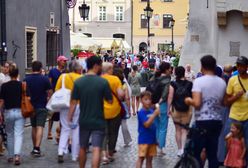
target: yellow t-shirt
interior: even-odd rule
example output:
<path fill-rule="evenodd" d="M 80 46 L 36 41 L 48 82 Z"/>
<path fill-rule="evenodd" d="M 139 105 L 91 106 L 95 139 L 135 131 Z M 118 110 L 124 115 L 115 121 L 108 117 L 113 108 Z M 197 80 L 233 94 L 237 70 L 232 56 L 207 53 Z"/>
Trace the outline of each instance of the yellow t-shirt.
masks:
<path fill-rule="evenodd" d="M 114 118 L 120 113 L 121 109 L 121 107 L 116 97 L 116 96 L 113 95 L 113 92 L 112 94 L 113 98 L 113 102 L 114 103 L 110 104 L 106 101 L 104 99 L 104 113 L 105 119 L 110 119 Z M 107 80 L 109 84 L 112 91 L 117 95 L 117 89 L 122 88 L 122 85 L 120 79 L 118 77 L 111 75 L 102 75 L 103 78 Z"/>
<path fill-rule="evenodd" d="M 70 73 L 65 74 L 65 79 L 64 78 L 65 82 L 65 87 L 70 90 L 72 91 L 74 85 L 74 81 L 80 77 L 83 76 L 77 73 L 72 72 Z M 55 91 L 59 90 L 62 86 L 62 77 L 64 74 L 61 74 L 56 84 Z"/>
<path fill-rule="evenodd" d="M 246 98 L 245 94 L 242 94 L 244 95 L 233 103 L 230 110 L 230 114 L 229 117 L 236 120 L 240 121 L 244 121 L 248 119 L 248 101 Z M 238 92 L 243 90 L 239 82 L 238 77 L 239 76 L 235 76 L 231 78 L 230 77 L 226 91 L 227 94 L 230 95 L 236 95 Z M 240 78 L 241 81 L 246 90 L 248 91 L 248 79 L 244 79 Z"/>

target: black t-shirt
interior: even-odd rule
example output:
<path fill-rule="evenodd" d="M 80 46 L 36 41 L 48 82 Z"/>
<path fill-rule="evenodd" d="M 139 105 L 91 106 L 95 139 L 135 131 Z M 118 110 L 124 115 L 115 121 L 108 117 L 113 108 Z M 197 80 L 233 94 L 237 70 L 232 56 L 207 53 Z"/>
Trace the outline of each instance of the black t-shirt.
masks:
<path fill-rule="evenodd" d="M 184 99 L 187 97 L 192 97 L 192 92 L 191 92 L 193 84 L 190 81 L 186 80 L 177 80 L 173 82 L 171 82 L 171 86 L 174 88 L 174 92 L 172 104 L 175 108 L 178 111 L 183 112 L 187 112 L 189 108 L 190 107 L 185 104 Z"/>
<path fill-rule="evenodd" d="M 1 85 L 0 99 L 4 100 L 5 109 L 21 108 L 21 104 L 22 90 L 22 83 L 19 81 L 10 81 L 5 83 Z"/>

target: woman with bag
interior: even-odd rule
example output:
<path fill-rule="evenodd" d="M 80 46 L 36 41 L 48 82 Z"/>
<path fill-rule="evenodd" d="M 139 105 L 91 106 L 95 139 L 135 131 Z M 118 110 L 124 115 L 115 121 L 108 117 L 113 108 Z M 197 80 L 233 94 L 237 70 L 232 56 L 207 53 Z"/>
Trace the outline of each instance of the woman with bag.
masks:
<path fill-rule="evenodd" d="M 176 134 L 175 134 L 177 146 L 178 146 L 178 150 L 177 154 L 179 157 L 183 154 L 184 150 L 184 146 L 186 141 L 188 131 L 178 124 L 189 125 L 191 120 L 192 114 L 192 108 L 184 103 L 184 99 L 187 97 L 192 97 L 191 89 L 193 84 L 185 78 L 185 71 L 184 67 L 180 66 L 175 69 L 176 81 L 171 82 L 168 99 L 168 111 L 170 111 L 170 115 L 172 116 L 173 121 L 175 124 Z"/>
<path fill-rule="evenodd" d="M 9 75 L 11 79 L 10 81 L 5 83 L 1 86 L 0 99 L 0 108 L 5 108 L 4 114 L 6 127 L 7 137 L 8 162 L 10 163 L 14 162 L 15 165 L 20 165 L 20 155 L 23 141 L 23 137 L 25 120 L 22 115 L 21 109 L 22 93 L 22 82 L 21 82 L 17 80 L 18 76 L 18 68 L 15 66 L 11 65 L 9 68 Z"/>
<path fill-rule="evenodd" d="M 80 110 L 79 111 L 79 106 L 77 106 L 73 117 L 73 122 L 71 123 L 68 122 L 68 114 L 69 108 L 67 108 L 60 110 L 60 116 L 61 130 L 59 143 L 58 152 L 58 163 L 62 163 L 64 162 L 63 157 L 64 154 L 68 153 L 68 143 L 71 135 L 72 145 L 71 143 L 72 156 L 72 160 L 75 161 L 78 159 L 79 149 L 80 149 L 79 142 L 79 128 L 78 121 Z M 82 67 L 78 61 L 74 60 L 69 64 L 69 67 L 70 73 L 64 74 L 61 75 L 58 80 L 55 89 L 55 91 L 57 91 L 63 87 L 63 84 L 66 89 L 68 89 L 72 91 L 74 85 L 74 81 L 79 78 L 81 77 L 82 71 Z"/>

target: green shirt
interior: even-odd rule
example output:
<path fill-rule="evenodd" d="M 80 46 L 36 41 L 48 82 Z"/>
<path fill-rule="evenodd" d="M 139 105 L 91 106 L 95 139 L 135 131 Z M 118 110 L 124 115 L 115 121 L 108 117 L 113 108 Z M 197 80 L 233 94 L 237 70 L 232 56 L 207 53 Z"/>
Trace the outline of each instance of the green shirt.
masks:
<path fill-rule="evenodd" d="M 86 75 L 82 77 L 81 77 L 75 81 L 74 87 L 72 93 L 71 99 L 80 101 L 80 110 L 79 121 L 80 129 L 93 130 L 98 130 L 105 129 L 106 123 L 105 119 L 104 118 L 104 114 L 103 107 L 104 99 L 108 100 L 112 100 L 112 95 L 110 87 L 107 81 L 107 80 L 104 79 L 96 75 Z"/>

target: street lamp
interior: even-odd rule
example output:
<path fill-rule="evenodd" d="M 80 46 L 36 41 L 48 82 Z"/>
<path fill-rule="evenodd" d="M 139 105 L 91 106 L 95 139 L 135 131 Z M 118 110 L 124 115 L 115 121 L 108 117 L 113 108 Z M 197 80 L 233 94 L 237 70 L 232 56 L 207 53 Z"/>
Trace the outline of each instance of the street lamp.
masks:
<path fill-rule="evenodd" d="M 81 6 L 79 6 L 79 11 L 81 18 L 83 18 L 84 21 L 87 17 L 88 18 L 90 7 L 89 5 L 88 7 L 86 3 L 85 5 L 85 0 Z"/>
<path fill-rule="evenodd" d="M 151 18 L 153 14 L 153 10 L 150 6 L 150 0 L 147 0 L 147 5 L 145 9 L 144 8 L 144 13 L 147 18 L 147 28 L 148 32 L 147 37 L 147 51 L 148 59 L 150 59 L 150 18 Z"/>
<path fill-rule="evenodd" d="M 172 18 L 170 22 L 170 26 L 172 31 L 172 39 L 171 43 L 172 49 L 172 55 L 174 52 L 174 30 L 175 20 Z"/>

